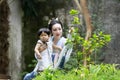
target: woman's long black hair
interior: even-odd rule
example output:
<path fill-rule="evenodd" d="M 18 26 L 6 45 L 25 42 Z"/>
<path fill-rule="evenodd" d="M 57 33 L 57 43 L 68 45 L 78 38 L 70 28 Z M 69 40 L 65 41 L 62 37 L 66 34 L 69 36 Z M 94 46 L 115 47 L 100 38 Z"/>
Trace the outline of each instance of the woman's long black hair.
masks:
<path fill-rule="evenodd" d="M 57 23 L 60 24 L 63 29 L 63 26 L 60 20 L 56 19 L 53 18 L 53 19 L 49 21 L 48 26 L 49 30 L 52 31 L 52 26 Z"/>

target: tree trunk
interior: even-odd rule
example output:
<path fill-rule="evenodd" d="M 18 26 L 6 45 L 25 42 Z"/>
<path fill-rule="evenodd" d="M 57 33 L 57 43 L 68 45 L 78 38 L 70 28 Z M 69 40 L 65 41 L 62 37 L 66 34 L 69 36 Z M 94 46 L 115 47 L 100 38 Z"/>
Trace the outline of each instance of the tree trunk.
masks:
<path fill-rule="evenodd" d="M 74 1 L 78 8 L 80 12 L 80 14 L 81 12 L 84 17 L 85 22 L 86 26 L 86 33 L 85 40 L 88 40 L 91 36 L 92 31 L 92 27 L 91 20 L 89 12 L 87 5 L 87 1 L 85 0 L 80 0 L 80 4 L 78 0 L 74 0 Z M 85 53 L 83 56 L 84 58 L 84 63 L 83 61 L 84 66 L 87 66 L 87 56 L 89 55 L 86 55 L 91 53 L 87 53 L 86 54 L 83 46 L 83 48 L 83 53 Z"/>
<path fill-rule="evenodd" d="M 87 5 L 87 1 L 85 0 L 80 0 L 80 4 L 82 9 L 82 11 L 84 18 L 86 26 L 86 33 L 85 40 L 89 40 L 89 39 L 91 36 L 92 31 L 92 27 L 91 20 L 89 12 Z M 87 66 L 87 54 L 89 53 L 86 53 L 82 56 L 84 56 L 84 64 L 83 62 L 84 66 Z M 83 52 L 85 52 L 84 49 L 83 47 Z"/>

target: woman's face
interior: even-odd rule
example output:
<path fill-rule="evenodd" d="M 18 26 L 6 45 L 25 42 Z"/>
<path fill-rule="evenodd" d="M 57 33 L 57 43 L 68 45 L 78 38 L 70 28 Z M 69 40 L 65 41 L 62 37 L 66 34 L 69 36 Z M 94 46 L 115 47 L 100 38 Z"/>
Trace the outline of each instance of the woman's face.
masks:
<path fill-rule="evenodd" d="M 57 23 L 53 25 L 52 28 L 52 33 L 55 39 L 56 38 L 60 38 L 62 35 L 62 28 L 60 24 Z"/>

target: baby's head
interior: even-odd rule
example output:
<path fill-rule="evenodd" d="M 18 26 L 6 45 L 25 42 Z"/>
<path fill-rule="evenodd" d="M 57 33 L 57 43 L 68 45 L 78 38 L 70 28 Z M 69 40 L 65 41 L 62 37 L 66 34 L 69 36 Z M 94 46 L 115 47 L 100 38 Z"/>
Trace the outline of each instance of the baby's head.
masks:
<path fill-rule="evenodd" d="M 38 30 L 38 36 L 42 42 L 47 42 L 50 36 L 50 30 L 47 28 L 42 28 Z"/>

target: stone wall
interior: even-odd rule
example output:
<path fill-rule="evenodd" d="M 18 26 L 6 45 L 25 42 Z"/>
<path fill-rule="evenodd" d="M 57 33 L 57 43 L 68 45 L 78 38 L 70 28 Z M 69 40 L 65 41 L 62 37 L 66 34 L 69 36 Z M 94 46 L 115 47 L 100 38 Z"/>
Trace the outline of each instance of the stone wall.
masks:
<path fill-rule="evenodd" d="M 120 31 L 120 1 L 118 0 L 105 0 L 104 3 L 104 7 L 103 5 L 104 9 L 104 16 L 103 20 L 105 28 L 104 26 L 104 29 L 110 34 L 111 34 L 112 39 L 111 42 L 108 46 L 108 47 L 105 52 L 107 53 L 105 57 L 105 60 L 104 61 L 108 63 L 119 63 L 120 65 L 120 33 L 119 35 Z"/>
<path fill-rule="evenodd" d="M 9 68 L 9 73 L 11 77 L 11 80 L 22 80 L 20 79 L 21 77 L 21 67 L 22 69 L 21 64 L 22 57 L 21 54 L 22 56 L 21 50 L 22 52 L 22 42 L 21 44 L 22 40 L 22 29 L 21 14 L 21 9 L 19 0 L 8 0 L 8 2 L 10 9 L 10 14 L 9 19 L 10 25 L 9 23 L 10 27 L 9 25 L 10 28 L 9 33 L 9 45 L 10 43 L 9 50 L 9 57 L 10 61 Z"/>
<path fill-rule="evenodd" d="M 115 63 L 120 64 L 120 33 L 119 35 L 120 31 L 120 1 L 118 0 L 98 0 L 100 1 L 96 0 L 97 1 L 93 0 L 90 1 L 88 0 L 89 7 L 91 14 L 92 15 L 96 15 L 96 17 L 94 17 L 93 21 L 99 24 L 96 25 L 100 28 L 98 29 L 101 29 L 106 33 L 111 35 L 111 42 L 107 45 L 106 46 L 103 51 L 102 54 L 103 54 L 102 57 L 102 61 L 106 63 Z M 101 26 L 98 26 L 99 25 Z"/>

